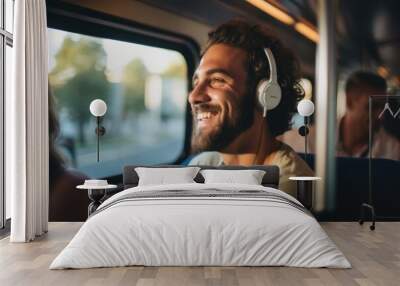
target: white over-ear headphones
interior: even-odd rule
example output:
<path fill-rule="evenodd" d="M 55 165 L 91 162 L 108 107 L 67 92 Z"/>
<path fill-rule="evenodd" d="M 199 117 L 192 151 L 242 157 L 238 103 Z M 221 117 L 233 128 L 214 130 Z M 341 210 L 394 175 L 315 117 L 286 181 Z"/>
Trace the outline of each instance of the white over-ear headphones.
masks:
<path fill-rule="evenodd" d="M 275 59 L 272 52 L 269 48 L 264 48 L 264 51 L 267 57 L 269 63 L 270 73 L 270 79 L 263 79 L 258 83 L 257 90 L 257 96 L 259 104 L 263 110 L 263 117 L 266 117 L 267 113 L 267 110 L 271 110 L 277 107 L 281 100 L 281 88 L 277 80 L 277 69 Z"/>

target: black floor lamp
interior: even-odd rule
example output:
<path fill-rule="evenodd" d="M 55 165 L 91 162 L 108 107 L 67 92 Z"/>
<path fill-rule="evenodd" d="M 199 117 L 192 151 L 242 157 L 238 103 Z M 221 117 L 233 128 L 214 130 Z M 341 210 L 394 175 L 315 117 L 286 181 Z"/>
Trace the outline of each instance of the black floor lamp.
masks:
<path fill-rule="evenodd" d="M 100 136 L 104 135 L 106 131 L 104 127 L 100 125 L 102 117 L 104 116 L 107 110 L 107 106 L 105 102 L 103 100 L 99 99 L 95 99 L 90 103 L 90 107 L 89 108 L 92 115 L 96 117 L 97 125 L 95 132 L 97 136 L 97 162 L 99 162 L 99 146 Z"/>
<path fill-rule="evenodd" d="M 367 209 L 371 214 L 371 222 L 370 229 L 375 231 L 375 224 L 377 216 L 375 210 L 373 199 L 373 181 L 372 166 L 373 154 L 372 152 L 374 139 L 373 120 L 373 114 L 372 109 L 373 101 L 386 101 L 383 109 L 378 117 L 379 118 L 384 115 L 385 112 L 389 112 L 390 115 L 394 118 L 398 118 L 399 111 L 393 112 L 389 105 L 389 99 L 400 99 L 400 95 L 369 95 L 369 137 L 368 152 L 369 164 L 368 169 L 369 179 L 368 201 L 361 204 L 360 213 L 360 217 L 359 222 L 361 225 L 366 221 L 365 212 Z M 389 219 L 393 219 L 398 220 L 398 217 L 393 217 Z"/>

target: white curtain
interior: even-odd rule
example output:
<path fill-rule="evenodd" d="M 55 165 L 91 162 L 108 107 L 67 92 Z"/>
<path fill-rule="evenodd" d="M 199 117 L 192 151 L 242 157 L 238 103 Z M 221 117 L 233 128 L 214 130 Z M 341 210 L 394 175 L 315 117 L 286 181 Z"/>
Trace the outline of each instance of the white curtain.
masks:
<path fill-rule="evenodd" d="M 48 49 L 46 11 L 45 0 L 17 0 L 15 4 L 14 33 L 14 52 L 13 93 L 6 100 L 6 186 L 11 188 L 11 233 L 10 242 L 28 242 L 48 231 L 48 225 L 48 133 Z"/>

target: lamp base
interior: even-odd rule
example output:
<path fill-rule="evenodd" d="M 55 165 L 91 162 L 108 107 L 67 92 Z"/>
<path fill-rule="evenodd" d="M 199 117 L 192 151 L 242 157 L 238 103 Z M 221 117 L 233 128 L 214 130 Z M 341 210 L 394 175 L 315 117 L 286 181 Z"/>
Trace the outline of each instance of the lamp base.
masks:
<path fill-rule="evenodd" d="M 307 126 L 303 125 L 298 129 L 299 134 L 304 137 L 305 136 L 309 134 L 309 128 Z"/>
<path fill-rule="evenodd" d="M 96 135 L 101 136 L 103 136 L 104 135 L 106 131 L 105 127 L 101 126 L 100 127 L 96 127 L 95 131 Z"/>

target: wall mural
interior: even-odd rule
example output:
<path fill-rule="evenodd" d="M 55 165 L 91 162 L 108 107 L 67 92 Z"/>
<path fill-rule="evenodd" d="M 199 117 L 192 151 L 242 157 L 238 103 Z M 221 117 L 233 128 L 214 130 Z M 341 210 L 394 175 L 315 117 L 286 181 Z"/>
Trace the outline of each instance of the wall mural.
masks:
<path fill-rule="evenodd" d="M 312 114 L 307 122 L 308 129 L 298 129 L 305 119 L 297 113 L 297 104 L 302 99 L 313 99 L 311 81 L 301 80 L 295 56 L 277 39 L 243 22 L 231 22 L 219 27 L 212 33 L 192 80 L 192 90 L 187 90 L 187 65 L 182 55 L 174 51 L 117 41 L 91 37 L 53 29 L 49 29 L 50 49 L 50 97 L 50 181 L 51 189 L 50 220 L 85 220 L 88 202 L 87 193 L 75 191 L 75 186 L 90 178 L 110 178 L 120 174 L 123 166 L 129 164 L 149 165 L 174 162 L 182 152 L 185 140 L 186 108 L 190 108 L 192 116 L 191 153 L 181 164 L 198 165 L 276 165 L 280 168 L 280 190 L 297 197 L 298 183 L 289 178 L 303 176 L 314 177 L 314 155 L 304 158 L 304 149 L 312 155 L 315 151 L 316 132 Z M 346 113 L 338 118 L 336 150 L 338 157 L 369 158 L 369 114 L 368 103 L 370 95 L 386 93 L 387 86 L 384 79 L 372 73 L 360 71 L 349 76 L 345 84 Z M 384 134 L 384 138 L 376 135 L 371 150 L 374 158 L 400 159 L 399 129 L 388 120 L 387 115 L 397 118 L 399 107 L 395 109 L 387 103 L 373 107 L 371 117 L 374 134 Z M 338 176 L 338 188 L 335 200 L 337 217 L 355 218 L 359 213 L 359 206 L 364 193 L 348 191 L 347 183 Z M 97 162 L 97 152 L 96 119 L 89 113 L 89 105 L 96 98 L 107 103 L 107 114 L 101 118 L 101 124 L 108 131 L 100 140 L 100 162 Z M 339 175 L 351 164 L 338 159 Z M 267 49 L 254 49 L 255 45 L 262 47 L 272 39 L 274 44 Z M 233 37 L 230 33 L 237 33 L 253 29 L 243 37 Z M 252 53 L 250 63 L 246 53 Z M 76 210 L 71 214 L 71 203 Z M 307 140 L 302 136 L 307 134 Z"/>

